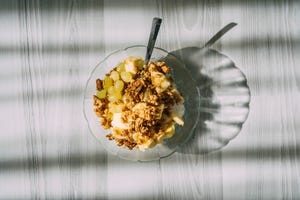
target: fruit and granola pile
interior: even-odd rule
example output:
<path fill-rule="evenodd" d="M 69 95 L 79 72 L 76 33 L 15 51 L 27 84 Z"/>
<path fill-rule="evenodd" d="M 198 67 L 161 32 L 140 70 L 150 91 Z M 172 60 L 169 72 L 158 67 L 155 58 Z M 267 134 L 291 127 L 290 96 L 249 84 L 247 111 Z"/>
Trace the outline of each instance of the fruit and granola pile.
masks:
<path fill-rule="evenodd" d="M 141 150 L 153 147 L 157 144 L 161 144 L 164 139 L 172 137 L 175 131 L 175 123 L 183 127 L 184 122 L 182 118 L 184 112 L 184 99 L 178 90 L 169 73 L 170 68 L 163 62 L 150 62 L 146 67 L 142 58 L 130 57 L 117 65 L 103 80 L 97 79 L 96 84 L 97 92 L 94 96 L 94 110 L 96 114 L 101 120 L 101 125 L 106 129 L 112 130 L 106 137 L 110 140 L 115 140 L 118 146 L 123 146 L 131 149 L 135 148 Z"/>

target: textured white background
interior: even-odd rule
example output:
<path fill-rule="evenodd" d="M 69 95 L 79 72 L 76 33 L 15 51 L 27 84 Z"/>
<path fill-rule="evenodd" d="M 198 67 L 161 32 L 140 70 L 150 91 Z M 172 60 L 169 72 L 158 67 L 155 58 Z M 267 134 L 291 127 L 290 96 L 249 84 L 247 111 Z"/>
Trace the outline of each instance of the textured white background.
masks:
<path fill-rule="evenodd" d="M 0 0 L 0 7 L 0 194 L 0 199 L 150 199 L 299 199 L 300 195 L 300 113 L 300 55 L 300 1 L 259 0 L 173 1 L 141 1 L 135 0 L 79 1 L 75 0 L 49 1 L 16 1 Z M 113 50 L 136 44 L 146 44 L 151 22 L 153 16 L 163 17 L 163 23 L 156 45 L 170 51 L 189 46 L 201 46 L 216 32 L 223 26 L 232 21 L 239 24 L 219 41 L 214 47 L 232 58 L 236 64 L 246 75 L 252 95 L 249 116 L 240 134 L 225 147 L 218 151 L 203 155 L 176 153 L 170 157 L 160 161 L 148 163 L 138 163 L 122 160 L 107 153 L 89 132 L 82 113 L 82 101 L 84 86 L 89 74 L 94 66 Z"/>

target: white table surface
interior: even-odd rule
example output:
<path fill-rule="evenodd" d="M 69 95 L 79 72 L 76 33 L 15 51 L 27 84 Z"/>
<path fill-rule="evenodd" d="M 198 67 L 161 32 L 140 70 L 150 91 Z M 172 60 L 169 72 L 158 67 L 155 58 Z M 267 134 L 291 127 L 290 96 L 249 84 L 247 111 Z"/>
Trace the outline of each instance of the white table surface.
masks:
<path fill-rule="evenodd" d="M 185 1 L 141 1 L 135 0 L 125 1 L 117 0 L 91 1 L 68 0 L 56 1 L 18 1 L 1 0 L 0 5 L 0 123 L 0 199 L 190 199 L 300 199 L 300 108 L 299 104 L 300 100 L 300 1 L 261 0 Z M 246 75 L 251 93 L 250 113 L 239 135 L 223 148 L 208 154 L 191 154 L 175 153 L 171 157 L 158 161 L 147 163 L 141 163 L 126 161 L 107 153 L 90 133 L 82 112 L 82 100 L 85 83 L 93 67 L 112 51 L 135 44 L 145 44 L 148 39 L 151 21 L 155 15 L 164 19 L 156 45 L 170 51 L 191 46 L 202 46 L 212 35 L 229 22 L 237 22 L 238 26 L 225 35 L 214 47 L 229 56 Z"/>

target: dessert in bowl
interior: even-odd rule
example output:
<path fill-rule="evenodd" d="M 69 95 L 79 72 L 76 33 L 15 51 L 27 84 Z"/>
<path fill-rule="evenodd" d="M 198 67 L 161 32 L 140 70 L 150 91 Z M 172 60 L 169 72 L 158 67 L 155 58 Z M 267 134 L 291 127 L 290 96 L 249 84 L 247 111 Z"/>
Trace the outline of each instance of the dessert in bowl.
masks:
<path fill-rule="evenodd" d="M 96 66 L 88 80 L 85 91 L 84 98 L 84 113 L 92 133 L 102 144 L 108 151 L 121 157 L 129 160 L 146 161 L 156 160 L 167 156 L 176 151 L 176 148 L 185 143 L 190 138 L 197 123 L 199 115 L 199 93 L 195 83 L 189 72 L 181 61 L 171 54 L 164 50 L 159 48 L 154 48 L 151 59 L 148 65 L 144 65 L 142 57 L 146 51 L 146 46 L 132 46 L 112 53 Z"/>

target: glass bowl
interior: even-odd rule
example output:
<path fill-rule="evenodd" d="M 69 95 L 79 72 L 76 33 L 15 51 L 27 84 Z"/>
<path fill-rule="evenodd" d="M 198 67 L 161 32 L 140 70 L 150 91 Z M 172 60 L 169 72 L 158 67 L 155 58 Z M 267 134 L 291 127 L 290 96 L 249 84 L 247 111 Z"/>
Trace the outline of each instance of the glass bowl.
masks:
<path fill-rule="evenodd" d="M 93 97 L 96 93 L 96 79 L 103 79 L 107 73 L 108 73 L 120 62 L 131 56 L 137 57 L 138 56 L 144 57 L 146 50 L 146 46 L 138 45 L 116 51 L 107 56 L 104 60 L 97 65 L 92 72 L 87 82 L 84 94 L 84 114 L 91 132 L 101 143 L 106 150 L 111 153 L 125 159 L 135 161 L 148 161 L 157 160 L 171 155 L 176 149 L 187 141 L 191 136 L 197 124 L 199 115 L 199 107 L 200 103 L 199 98 L 199 92 L 195 82 L 190 73 L 185 67 L 183 63 L 175 56 L 160 48 L 154 48 L 151 59 L 151 61 L 164 61 L 171 68 L 170 72 L 178 89 L 182 94 L 185 100 L 184 106 L 185 108 L 185 112 L 183 117 L 184 121 L 184 126 L 175 126 L 175 133 L 171 138 L 164 140 L 163 144 L 159 144 L 152 148 L 146 149 L 144 152 L 136 149 L 131 150 L 117 146 L 114 140 L 108 140 L 106 136 L 111 131 L 103 129 L 100 124 L 100 120 L 94 112 Z"/>

